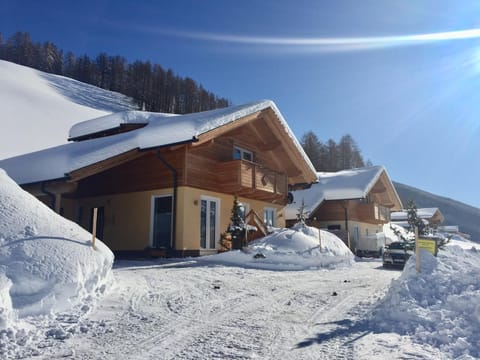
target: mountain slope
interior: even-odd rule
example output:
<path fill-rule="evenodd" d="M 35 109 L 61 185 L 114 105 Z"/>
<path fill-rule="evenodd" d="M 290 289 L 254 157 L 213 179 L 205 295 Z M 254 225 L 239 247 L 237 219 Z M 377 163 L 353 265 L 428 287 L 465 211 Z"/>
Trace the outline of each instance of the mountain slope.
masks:
<path fill-rule="evenodd" d="M 480 228 L 479 224 L 480 218 L 480 209 L 471 206 L 452 199 L 432 194 L 428 192 L 406 185 L 400 183 L 394 182 L 394 185 L 405 207 L 409 199 L 410 200 L 414 200 L 416 205 L 418 208 L 427 207 L 438 207 L 445 217 L 444 225 L 458 225 L 461 232 L 463 232 L 471 235 L 473 241 L 480 242 Z"/>
<path fill-rule="evenodd" d="M 67 142 L 68 130 L 75 123 L 119 111 L 136 109 L 132 99 L 121 94 L 108 91 L 61 76 L 49 74 L 9 62 L 0 60 L 0 118 L 2 122 L 2 130 L 0 134 L 0 159 L 38 150 Z"/>

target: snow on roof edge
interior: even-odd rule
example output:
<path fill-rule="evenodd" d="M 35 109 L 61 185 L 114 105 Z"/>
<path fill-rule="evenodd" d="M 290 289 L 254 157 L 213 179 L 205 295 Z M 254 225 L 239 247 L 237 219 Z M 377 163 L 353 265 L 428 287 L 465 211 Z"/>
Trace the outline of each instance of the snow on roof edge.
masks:
<path fill-rule="evenodd" d="M 317 173 L 317 172 L 313 164 L 301 145 L 286 121 L 280 111 L 272 100 L 264 100 L 268 102 L 269 102 L 270 106 L 273 110 L 279 119 L 284 128 L 288 135 L 292 140 L 294 144 L 297 148 L 301 154 L 312 171 L 313 173 Z"/>
<path fill-rule="evenodd" d="M 128 132 L 105 137 L 69 143 L 13 157 L 8 159 L 0 160 L 0 164 L 17 183 L 24 184 L 31 184 L 65 177 L 72 172 L 79 169 L 135 149 L 141 150 L 164 146 L 175 143 L 194 140 L 196 136 L 235 121 L 255 112 L 271 108 L 275 113 L 277 118 L 308 165 L 314 170 L 313 166 L 298 142 L 296 138 L 273 101 L 269 100 L 261 100 L 242 105 L 179 116 L 178 121 L 159 115 L 156 122 L 157 113 L 146 113 L 149 121 L 145 127 Z M 134 111 L 133 114 L 143 113 Z M 24 165 L 28 163 L 28 168 Z"/>

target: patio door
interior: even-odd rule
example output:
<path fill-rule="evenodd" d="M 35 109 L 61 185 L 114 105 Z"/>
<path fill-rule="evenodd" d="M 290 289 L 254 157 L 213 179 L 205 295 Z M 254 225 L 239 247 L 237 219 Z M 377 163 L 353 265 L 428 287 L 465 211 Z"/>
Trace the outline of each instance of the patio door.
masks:
<path fill-rule="evenodd" d="M 172 240 L 172 205 L 173 203 L 171 194 L 166 196 L 153 197 L 152 206 L 152 223 L 153 227 L 152 232 L 152 248 L 160 248 L 167 249 L 171 248 Z"/>
<path fill-rule="evenodd" d="M 200 247 L 203 249 L 216 249 L 219 238 L 219 199 L 208 197 L 202 197 L 201 200 L 200 228 Z"/>

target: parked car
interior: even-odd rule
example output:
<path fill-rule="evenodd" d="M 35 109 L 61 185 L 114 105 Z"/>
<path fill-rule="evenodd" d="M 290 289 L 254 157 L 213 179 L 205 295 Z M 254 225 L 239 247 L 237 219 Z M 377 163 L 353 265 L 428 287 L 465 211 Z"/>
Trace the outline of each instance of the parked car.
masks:
<path fill-rule="evenodd" d="M 407 260 L 414 254 L 415 246 L 415 242 L 397 241 L 385 246 L 382 257 L 383 261 L 383 267 L 399 267 L 403 268 Z"/>

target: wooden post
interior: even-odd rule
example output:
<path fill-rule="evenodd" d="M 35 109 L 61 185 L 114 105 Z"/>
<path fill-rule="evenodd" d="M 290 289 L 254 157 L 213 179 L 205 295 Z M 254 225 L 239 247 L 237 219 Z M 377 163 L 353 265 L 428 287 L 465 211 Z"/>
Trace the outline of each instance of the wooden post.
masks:
<path fill-rule="evenodd" d="M 415 226 L 415 247 L 416 265 L 416 272 L 419 273 L 420 273 L 421 270 L 420 265 L 420 249 L 418 245 L 418 228 L 419 227 Z"/>
<path fill-rule="evenodd" d="M 58 214 L 60 214 L 61 210 L 61 201 L 62 197 L 61 193 L 56 193 L 55 196 L 55 206 L 54 211 Z"/>
<path fill-rule="evenodd" d="M 96 206 L 93 210 L 92 228 L 92 245 L 93 249 L 96 249 L 95 245 L 96 235 L 97 219 L 97 215 L 98 209 Z"/>
<path fill-rule="evenodd" d="M 319 244 L 319 248 L 321 251 L 322 247 L 322 244 L 321 231 L 319 227 L 318 229 Z"/>

